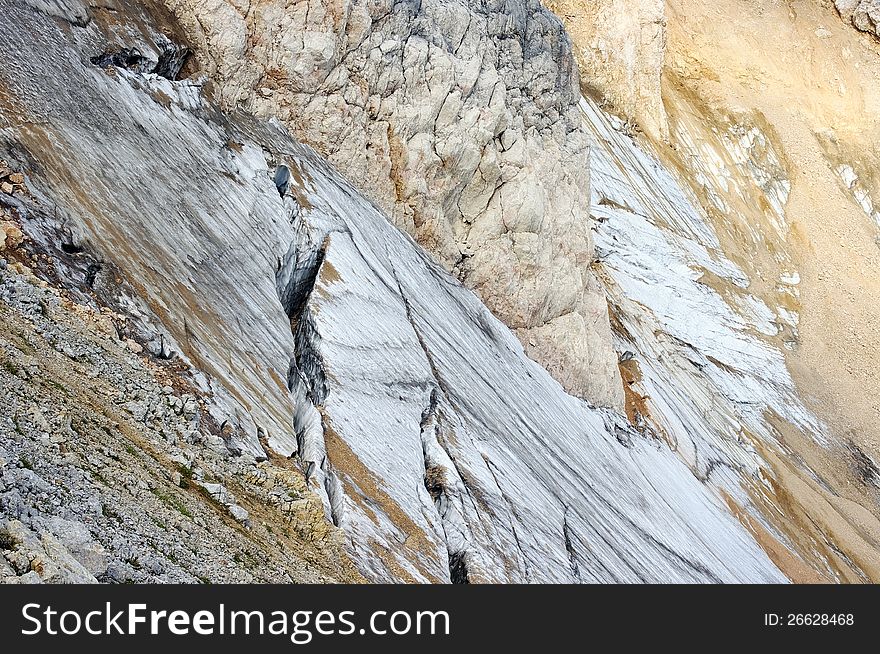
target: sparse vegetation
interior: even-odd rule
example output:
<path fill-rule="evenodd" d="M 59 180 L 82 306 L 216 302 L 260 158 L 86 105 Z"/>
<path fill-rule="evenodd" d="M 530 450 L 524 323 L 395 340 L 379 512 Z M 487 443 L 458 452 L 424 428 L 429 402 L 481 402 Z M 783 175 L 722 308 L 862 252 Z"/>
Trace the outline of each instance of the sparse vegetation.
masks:
<path fill-rule="evenodd" d="M 168 506 L 174 509 L 187 518 L 192 519 L 193 515 L 189 509 L 177 498 L 171 495 L 168 495 L 155 488 L 151 489 L 153 493 L 157 498 Z"/>
<path fill-rule="evenodd" d="M 183 464 L 179 464 L 177 469 L 181 476 L 180 487 L 186 489 L 190 488 L 193 475 L 193 471 L 192 468 Z"/>
<path fill-rule="evenodd" d="M 15 334 L 18 338 L 13 344 L 23 353 L 28 355 L 32 355 L 36 353 L 36 351 L 30 344 L 27 339 L 23 331 L 16 331 Z"/>
<path fill-rule="evenodd" d="M 47 379 L 46 382 L 47 385 L 62 393 L 66 394 L 70 393 L 69 389 L 52 379 Z"/>

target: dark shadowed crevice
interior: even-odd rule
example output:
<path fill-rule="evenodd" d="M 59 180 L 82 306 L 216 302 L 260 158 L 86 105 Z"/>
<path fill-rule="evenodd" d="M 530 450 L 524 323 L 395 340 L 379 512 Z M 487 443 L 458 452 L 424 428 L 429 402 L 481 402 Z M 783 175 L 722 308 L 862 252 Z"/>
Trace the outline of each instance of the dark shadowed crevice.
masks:
<path fill-rule="evenodd" d="M 314 287 L 325 253 L 323 249 L 317 249 L 305 256 L 298 252 L 296 245 L 292 245 L 283 261 L 279 261 L 279 269 L 276 275 L 276 290 L 285 312 L 294 327 L 303 312 Z"/>
<path fill-rule="evenodd" d="M 565 507 L 563 515 L 563 536 L 565 548 L 568 556 L 572 574 L 575 580 L 579 583 L 583 583 L 581 576 L 577 553 L 574 547 L 571 530 L 568 520 L 568 507 Z"/>
<path fill-rule="evenodd" d="M 288 385 L 291 389 L 297 375 L 305 383 L 309 400 L 316 406 L 321 406 L 326 399 L 328 392 L 323 360 L 317 345 L 321 340 L 315 328 L 311 310 L 306 306 L 297 318 L 294 332 L 295 354 L 288 377 Z"/>
<path fill-rule="evenodd" d="M 98 263 L 92 263 L 87 266 L 85 277 L 85 284 L 89 289 L 93 289 L 98 275 L 103 268 L 102 264 Z"/>
<path fill-rule="evenodd" d="M 91 63 L 103 69 L 116 68 L 123 68 L 138 73 L 151 73 L 155 69 L 156 63 L 142 54 L 135 48 L 122 48 L 124 49 L 106 51 L 89 59 Z"/>
<path fill-rule="evenodd" d="M 467 554 L 464 552 L 457 552 L 449 555 L 449 561 L 450 579 L 453 584 L 470 584 L 469 573 L 467 562 Z"/>
<path fill-rule="evenodd" d="M 167 41 L 163 45 L 157 60 L 142 53 L 136 48 L 128 48 L 110 49 L 90 58 L 91 63 L 103 69 L 116 68 L 123 68 L 132 72 L 142 74 L 155 74 L 173 81 L 181 80 L 181 74 L 189 60 L 192 51 L 187 47 Z"/>
<path fill-rule="evenodd" d="M 160 55 L 155 68 L 152 72 L 165 78 L 174 81 L 182 79 L 186 76 L 182 74 L 189 62 L 191 54 L 190 49 L 185 46 L 174 44 L 169 42 L 165 47 Z"/>
<path fill-rule="evenodd" d="M 83 252 L 84 248 L 72 242 L 61 242 L 60 246 L 63 252 L 67 254 L 77 254 Z"/>
<path fill-rule="evenodd" d="M 290 362 L 287 383 L 292 391 L 298 380 L 305 384 L 310 401 L 316 406 L 320 406 L 326 398 L 327 390 L 323 361 L 317 347 L 320 337 L 315 328 L 313 317 L 307 303 L 314 288 L 325 254 L 324 249 L 317 249 L 306 257 L 300 258 L 293 247 L 276 274 L 276 290 L 283 308 L 289 319 L 294 340 L 295 352 Z"/>

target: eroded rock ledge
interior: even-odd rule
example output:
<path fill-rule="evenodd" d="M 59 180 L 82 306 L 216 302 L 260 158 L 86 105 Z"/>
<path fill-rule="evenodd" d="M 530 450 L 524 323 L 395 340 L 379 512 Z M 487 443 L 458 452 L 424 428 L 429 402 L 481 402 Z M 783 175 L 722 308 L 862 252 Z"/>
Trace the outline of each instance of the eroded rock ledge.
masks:
<path fill-rule="evenodd" d="M 843 19 L 848 21 L 857 29 L 861 31 L 866 32 L 880 39 L 880 1 L 876 0 L 835 0 L 835 6 Z"/>

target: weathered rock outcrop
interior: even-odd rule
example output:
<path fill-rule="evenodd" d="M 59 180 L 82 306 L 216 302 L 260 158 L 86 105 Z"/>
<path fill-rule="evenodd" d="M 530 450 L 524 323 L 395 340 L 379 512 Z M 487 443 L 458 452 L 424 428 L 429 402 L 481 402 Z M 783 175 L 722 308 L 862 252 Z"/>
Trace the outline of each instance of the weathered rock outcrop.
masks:
<path fill-rule="evenodd" d="M 581 81 L 586 94 L 600 98 L 605 106 L 629 122 L 638 126 L 655 139 L 664 140 L 668 135 L 666 116 L 661 95 L 661 75 L 664 62 L 666 38 L 665 0 L 547 0 L 546 5 L 562 19 L 574 42 L 574 49 L 581 71 Z"/>
<path fill-rule="evenodd" d="M 305 480 L 288 461 L 257 461 L 251 456 L 233 456 L 204 413 L 205 400 L 186 387 L 176 362 L 151 361 L 136 343 L 120 339 L 117 329 L 126 322 L 125 316 L 80 305 L 36 277 L 22 262 L 29 259 L 21 243 L 13 248 L 8 239 L 0 260 L 0 462 L 0 583 L 265 582 L 359 581 L 360 577 L 343 552 L 341 532 L 326 522 L 321 501 L 308 491 Z M 251 509 L 249 519 L 243 520 L 243 504 Z M 219 488 L 224 496 L 217 499 L 209 492 Z"/>
<path fill-rule="evenodd" d="M 212 76 L 221 104 L 280 118 L 298 139 L 314 147 L 482 298 L 489 308 L 515 331 L 529 354 L 544 365 L 568 390 L 597 404 L 621 407 L 623 395 L 610 344 L 605 300 L 589 269 L 593 254 L 588 215 L 588 151 L 577 113 L 578 77 L 569 41 L 558 20 L 535 0 L 458 0 L 392 1 L 256 0 L 244 4 L 223 0 L 168 0 L 196 47 L 201 66 Z"/>
<path fill-rule="evenodd" d="M 848 21 L 858 30 L 869 33 L 880 39 L 880 0 L 835 0 L 835 6 L 843 19 Z"/>

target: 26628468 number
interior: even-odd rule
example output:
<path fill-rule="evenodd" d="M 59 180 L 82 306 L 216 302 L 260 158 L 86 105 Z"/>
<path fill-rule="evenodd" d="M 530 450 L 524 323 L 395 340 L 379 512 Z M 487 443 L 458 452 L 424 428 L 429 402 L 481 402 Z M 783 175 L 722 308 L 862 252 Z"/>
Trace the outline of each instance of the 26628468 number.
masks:
<path fill-rule="evenodd" d="M 788 614 L 786 617 L 786 624 L 790 626 L 849 626 L 854 624 L 854 618 L 853 614 L 830 614 L 809 613 L 805 614 Z"/>

